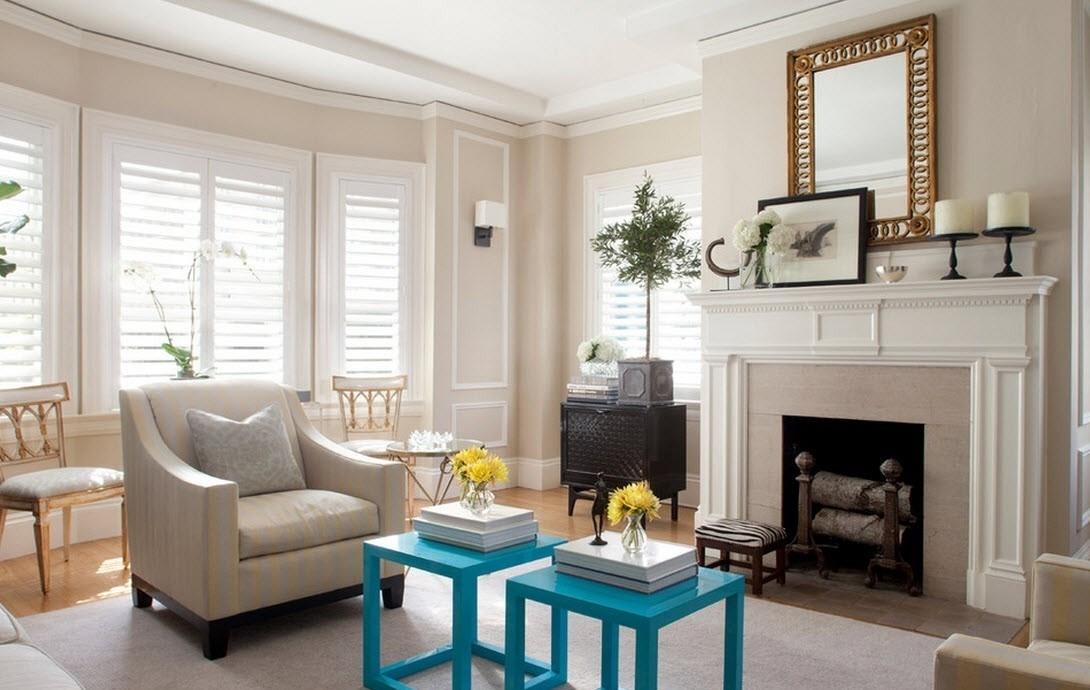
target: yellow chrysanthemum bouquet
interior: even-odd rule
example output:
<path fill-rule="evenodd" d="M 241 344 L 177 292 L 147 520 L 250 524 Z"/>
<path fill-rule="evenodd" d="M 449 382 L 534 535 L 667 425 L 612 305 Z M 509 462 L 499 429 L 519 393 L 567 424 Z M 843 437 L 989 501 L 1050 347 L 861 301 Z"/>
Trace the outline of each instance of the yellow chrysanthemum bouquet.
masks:
<path fill-rule="evenodd" d="M 622 546 L 631 553 L 640 553 L 646 544 L 646 535 L 642 522 L 645 517 L 648 522 L 658 518 L 661 505 L 660 500 L 651 490 L 646 480 L 625 485 L 611 492 L 607 510 L 607 517 L 614 526 L 624 520 L 625 524 L 621 537 Z"/>
<path fill-rule="evenodd" d="M 484 448 L 474 447 L 462 450 L 452 458 L 452 471 L 462 485 L 461 505 L 475 514 L 484 515 L 490 510 L 494 502 L 495 497 L 490 487 L 493 483 L 508 480 L 508 469 L 504 461 Z"/>

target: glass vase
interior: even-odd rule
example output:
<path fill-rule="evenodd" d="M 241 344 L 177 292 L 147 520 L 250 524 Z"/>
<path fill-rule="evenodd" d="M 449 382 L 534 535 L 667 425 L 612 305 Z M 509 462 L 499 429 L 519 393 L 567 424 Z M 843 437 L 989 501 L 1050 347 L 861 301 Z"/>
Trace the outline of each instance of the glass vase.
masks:
<path fill-rule="evenodd" d="M 587 377 L 617 378 L 618 374 L 618 366 L 617 361 L 605 362 L 593 360 L 580 363 L 580 372 L 582 376 Z"/>
<path fill-rule="evenodd" d="M 475 483 L 477 482 L 466 481 L 463 485 L 462 495 L 460 501 L 461 506 L 475 515 L 480 516 L 488 514 L 495 502 L 495 495 L 491 490 L 487 482 Z"/>
<path fill-rule="evenodd" d="M 758 289 L 773 287 L 771 264 L 765 248 L 759 248 L 748 252 L 742 277 L 742 287 L 752 287 Z"/>
<path fill-rule="evenodd" d="M 642 523 L 642 515 L 634 514 L 626 517 L 626 522 L 621 534 L 621 540 L 622 546 L 627 552 L 637 554 L 642 553 L 646 546 L 647 540 L 646 532 Z"/>

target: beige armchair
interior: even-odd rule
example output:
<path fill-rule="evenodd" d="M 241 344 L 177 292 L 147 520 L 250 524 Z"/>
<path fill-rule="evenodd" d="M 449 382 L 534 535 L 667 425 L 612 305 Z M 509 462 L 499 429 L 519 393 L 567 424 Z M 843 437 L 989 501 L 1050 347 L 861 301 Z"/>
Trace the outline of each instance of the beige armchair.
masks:
<path fill-rule="evenodd" d="M 368 537 L 405 531 L 405 472 L 399 463 L 362 457 L 325 438 L 310 424 L 294 390 L 265 381 L 221 380 L 163 382 L 121 391 L 120 400 L 134 606 L 144 608 L 156 599 L 202 631 L 204 655 L 211 659 L 225 656 L 230 628 L 241 624 L 362 593 L 361 543 Z M 295 459 L 303 471 L 307 489 L 238 498 L 238 484 L 201 473 L 196 465 L 185 413 L 195 408 L 239 421 L 273 403 L 280 406 Z M 386 608 L 401 606 L 405 578 L 402 568 L 384 564 L 382 586 Z"/>
<path fill-rule="evenodd" d="M 953 635 L 938 648 L 935 661 L 934 686 L 936 690 L 992 690 L 996 688 L 1023 688 L 1031 690 L 1090 690 L 1090 562 L 1045 553 L 1034 564 L 1029 644 L 1026 649 L 963 635 Z"/>

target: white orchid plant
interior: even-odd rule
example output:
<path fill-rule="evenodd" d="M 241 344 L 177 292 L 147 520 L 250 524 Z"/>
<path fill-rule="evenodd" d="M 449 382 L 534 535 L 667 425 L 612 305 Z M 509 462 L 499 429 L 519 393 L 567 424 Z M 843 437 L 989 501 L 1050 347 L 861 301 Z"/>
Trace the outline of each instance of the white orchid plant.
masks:
<path fill-rule="evenodd" d="M 123 275 L 142 287 L 148 294 L 151 299 L 162 327 L 166 341 L 160 347 L 176 362 L 179 378 L 194 378 L 206 374 L 207 370 L 198 374 L 193 367 L 195 362 L 194 349 L 197 321 L 196 295 L 199 271 L 212 264 L 217 257 L 236 259 L 258 280 L 260 279 L 248 263 L 248 255 L 245 247 L 237 247 L 229 242 L 217 243 L 209 239 L 202 241 L 198 250 L 194 252 L 187 271 L 186 278 L 189 306 L 189 332 L 188 345 L 184 347 L 176 343 L 174 336 L 170 331 L 166 312 L 155 288 L 159 278 L 153 266 L 142 262 L 131 262 L 123 268 Z"/>
<path fill-rule="evenodd" d="M 615 339 L 608 336 L 598 335 L 580 343 L 577 349 L 577 356 L 580 363 L 597 362 L 608 364 L 615 362 L 624 357 L 624 350 L 620 343 Z"/>
<path fill-rule="evenodd" d="M 791 229 L 782 223 L 781 216 L 771 209 L 764 209 L 749 219 L 740 219 L 733 228 L 733 241 L 736 248 L 746 256 L 746 273 L 742 281 L 747 284 L 756 277 L 756 285 L 762 287 L 769 284 L 769 269 L 767 255 L 785 256 L 791 248 L 792 238 Z"/>

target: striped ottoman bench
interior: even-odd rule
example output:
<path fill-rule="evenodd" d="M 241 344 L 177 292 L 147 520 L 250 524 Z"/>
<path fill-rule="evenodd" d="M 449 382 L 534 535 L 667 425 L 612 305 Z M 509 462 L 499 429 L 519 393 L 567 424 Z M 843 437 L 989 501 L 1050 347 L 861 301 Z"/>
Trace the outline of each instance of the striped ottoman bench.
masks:
<path fill-rule="evenodd" d="M 706 523 L 695 530 L 698 565 L 711 568 L 719 567 L 722 571 L 729 571 L 731 565 L 750 568 L 753 574 L 747 580 L 751 585 L 753 595 L 758 596 L 762 595 L 763 584 L 774 579 L 781 585 L 785 584 L 787 532 L 783 527 L 737 519 L 722 519 Z M 776 552 L 776 564 L 772 573 L 764 575 L 763 555 Z M 706 551 L 709 547 L 718 550 L 721 557 L 713 562 L 706 562 Z M 731 559 L 733 553 L 748 556 L 748 561 Z"/>

